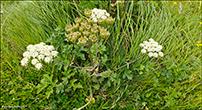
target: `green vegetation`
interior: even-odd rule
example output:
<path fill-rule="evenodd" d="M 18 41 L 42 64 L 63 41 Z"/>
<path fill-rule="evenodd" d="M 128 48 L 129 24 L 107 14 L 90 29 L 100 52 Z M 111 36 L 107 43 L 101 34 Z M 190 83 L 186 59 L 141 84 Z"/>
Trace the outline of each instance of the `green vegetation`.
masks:
<path fill-rule="evenodd" d="M 84 1 L 83 0 L 70 2 L 66 1 L 1 1 L 1 8 L 1 43 L 1 103 L 0 101 L 1 108 L 8 109 L 5 107 L 13 107 L 14 110 L 24 106 L 30 109 L 70 109 L 79 108 L 87 104 L 84 109 L 128 109 L 147 109 L 202 109 L 202 74 L 202 65 L 201 46 L 196 46 L 197 42 L 201 41 L 202 20 L 201 15 L 201 2 L 178 2 L 164 1 L 160 2 L 150 1 L 128 1 L 116 3 L 112 1 Z M 103 39 L 96 39 L 95 44 L 90 44 L 86 46 L 74 44 L 66 41 L 65 29 L 66 25 L 75 24 L 75 18 L 82 18 L 82 20 L 87 22 L 84 12 L 87 8 L 92 9 L 96 8 L 101 9 L 105 9 L 115 21 L 112 25 L 102 24 L 111 34 Z M 59 54 L 53 63 L 48 64 L 44 64 L 42 69 L 38 71 L 30 66 L 23 67 L 20 62 L 26 49 L 29 44 L 37 44 L 42 41 L 48 45 L 53 45 Z M 139 44 L 149 39 L 152 38 L 163 46 L 162 52 L 164 53 L 164 57 L 152 58 L 147 55 L 143 55 Z M 74 65 L 82 68 L 70 67 Z"/>

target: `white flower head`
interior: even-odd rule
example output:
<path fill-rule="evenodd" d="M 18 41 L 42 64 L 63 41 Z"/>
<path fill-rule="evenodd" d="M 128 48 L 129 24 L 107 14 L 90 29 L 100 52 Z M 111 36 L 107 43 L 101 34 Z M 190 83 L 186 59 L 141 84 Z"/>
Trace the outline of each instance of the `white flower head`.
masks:
<path fill-rule="evenodd" d="M 44 55 L 49 56 L 51 56 L 51 52 L 46 50 L 44 53 Z"/>
<path fill-rule="evenodd" d="M 45 57 L 44 61 L 47 63 L 51 62 L 52 60 L 52 58 L 50 57 Z"/>
<path fill-rule="evenodd" d="M 50 45 L 49 47 L 48 45 L 48 50 L 51 51 L 55 50 L 54 46 Z"/>
<path fill-rule="evenodd" d="M 152 44 L 150 45 L 154 46 L 158 46 L 158 42 L 154 41 L 150 43 Z"/>
<path fill-rule="evenodd" d="M 32 53 L 31 52 L 31 56 L 34 58 L 38 56 L 38 52 L 36 51 Z"/>
<path fill-rule="evenodd" d="M 27 50 L 30 51 L 32 51 L 34 49 L 34 45 L 31 44 L 27 46 Z"/>
<path fill-rule="evenodd" d="M 148 56 L 151 57 L 154 55 L 152 52 L 149 52 Z"/>
<path fill-rule="evenodd" d="M 52 51 L 51 53 L 53 57 L 56 57 L 58 53 L 57 51 Z"/>
<path fill-rule="evenodd" d="M 25 57 L 25 59 L 24 57 L 21 61 L 21 65 L 23 66 L 26 66 L 28 63 L 29 59 Z"/>
<path fill-rule="evenodd" d="M 147 50 L 149 52 L 148 56 L 150 57 L 154 56 L 152 57 L 156 57 L 161 56 L 162 58 L 163 54 L 161 51 L 161 50 L 163 47 L 164 46 L 157 44 L 159 43 L 153 40 L 155 39 L 150 38 L 148 43 L 148 41 L 142 41 L 144 42 L 139 45 L 139 46 L 144 48 L 144 51 L 142 48 L 141 53 L 145 53 L 143 52 L 147 53 L 145 51 Z M 160 53 L 157 53 L 158 52 Z"/>
<path fill-rule="evenodd" d="M 108 17 L 111 15 L 108 13 L 104 14 Z"/>
<path fill-rule="evenodd" d="M 41 63 L 37 63 L 35 66 L 35 69 L 36 67 L 39 71 L 42 67 L 42 64 Z"/>
<path fill-rule="evenodd" d="M 143 47 L 145 46 L 143 43 L 139 43 L 141 44 L 138 46 Z"/>
<path fill-rule="evenodd" d="M 150 38 L 149 41 L 150 42 L 154 42 L 154 39 Z"/>
<path fill-rule="evenodd" d="M 147 50 L 143 49 L 142 48 L 141 53 L 146 53 L 146 51 Z"/>
<path fill-rule="evenodd" d="M 36 65 L 39 61 L 36 59 L 32 59 L 31 63 L 34 65 Z"/>
<path fill-rule="evenodd" d="M 108 17 L 105 16 L 100 17 L 104 20 Z"/>
<path fill-rule="evenodd" d="M 157 47 L 160 51 L 163 47 L 161 45 L 158 45 Z"/>
<path fill-rule="evenodd" d="M 25 57 L 29 59 L 31 56 L 30 57 L 30 52 L 27 51 L 23 53 L 23 57 Z"/>
<path fill-rule="evenodd" d="M 163 52 L 159 52 L 159 56 L 162 57 L 164 56 Z"/>
<path fill-rule="evenodd" d="M 156 52 L 154 53 L 153 54 L 154 57 L 158 57 L 158 55 Z"/>
<path fill-rule="evenodd" d="M 102 17 L 102 14 L 98 13 L 100 14 L 97 14 L 97 17 L 98 19 Z"/>
<path fill-rule="evenodd" d="M 38 43 L 44 46 L 47 45 L 43 42 Z"/>
<path fill-rule="evenodd" d="M 94 23 L 95 22 L 98 22 L 97 18 L 93 18 Z"/>
<path fill-rule="evenodd" d="M 44 55 L 40 54 L 39 56 L 38 54 L 38 59 L 41 60 L 45 59 L 44 58 Z"/>

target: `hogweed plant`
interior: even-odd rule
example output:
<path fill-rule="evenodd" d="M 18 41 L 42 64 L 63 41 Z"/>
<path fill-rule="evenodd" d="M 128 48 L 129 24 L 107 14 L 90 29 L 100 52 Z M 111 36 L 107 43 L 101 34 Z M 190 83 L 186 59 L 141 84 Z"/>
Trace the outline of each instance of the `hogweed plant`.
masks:
<path fill-rule="evenodd" d="M 56 63 L 67 66 L 67 67 L 71 67 L 75 68 L 71 71 L 78 71 L 76 69 L 80 69 L 88 71 L 89 77 L 98 76 L 102 76 L 105 74 L 111 73 L 127 66 L 128 70 L 130 64 L 136 61 L 144 56 L 148 52 L 148 57 L 159 57 L 157 56 L 163 57 L 163 52 L 160 51 L 164 48 L 151 38 L 150 37 L 149 41 L 145 41 L 138 46 L 143 48 L 140 52 L 144 54 L 142 56 L 132 61 L 128 62 L 124 65 L 113 70 L 104 70 L 105 68 L 101 70 L 99 69 L 102 65 L 105 59 L 106 62 L 107 56 L 104 52 L 106 51 L 106 47 L 102 43 L 106 38 L 110 36 L 110 32 L 102 24 L 106 24 L 109 26 L 113 24 L 115 19 L 111 17 L 105 10 L 97 9 L 90 10 L 86 9 L 85 8 L 84 15 L 88 17 L 86 20 L 79 18 L 75 18 L 74 24 L 70 24 L 65 27 L 65 40 L 68 44 L 75 45 L 69 48 L 73 48 L 72 53 L 65 53 L 72 55 L 71 62 L 70 64 L 63 63 L 52 59 L 57 57 L 58 53 L 52 45 L 47 45 L 42 42 L 38 44 L 34 45 L 27 45 L 27 51 L 23 53 L 24 58 L 20 61 L 22 66 L 28 66 L 29 61 L 31 58 L 31 63 L 38 70 L 42 69 L 43 63 L 50 63 L 53 61 Z M 65 77 L 62 77 L 63 82 L 56 84 L 59 80 L 52 81 L 53 75 L 49 76 L 50 75 L 44 75 L 44 77 L 41 81 L 41 84 L 38 84 L 38 89 L 37 93 L 39 93 L 48 86 L 48 92 L 46 92 L 47 98 L 53 93 L 53 88 L 56 87 L 56 93 L 64 92 L 65 86 L 68 85 L 69 89 L 65 90 L 66 92 L 70 91 L 69 87 L 74 89 L 79 88 L 83 88 L 83 86 L 79 83 L 76 84 L 77 79 L 70 80 L 72 76 L 74 76 L 76 72 L 69 71 L 65 73 Z M 78 56 L 84 60 L 86 60 L 84 55 L 81 54 L 79 48 L 85 51 L 90 61 L 91 66 L 81 66 L 76 62 L 74 58 L 74 54 L 80 54 L 76 56 Z M 89 104 L 93 98 L 91 87 L 90 88 L 90 98 L 87 104 L 80 108 L 79 109 L 83 108 Z"/>

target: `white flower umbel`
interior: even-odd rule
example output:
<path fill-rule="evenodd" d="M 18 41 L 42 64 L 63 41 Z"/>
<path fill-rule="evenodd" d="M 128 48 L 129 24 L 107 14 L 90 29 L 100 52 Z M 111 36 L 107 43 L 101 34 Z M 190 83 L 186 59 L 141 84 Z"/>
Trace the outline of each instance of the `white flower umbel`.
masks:
<path fill-rule="evenodd" d="M 52 58 L 50 57 L 45 57 L 44 61 L 47 63 L 51 62 L 52 60 Z"/>
<path fill-rule="evenodd" d="M 29 59 L 31 56 L 30 57 L 30 52 L 27 51 L 23 53 L 23 57 L 25 57 Z"/>
<path fill-rule="evenodd" d="M 148 41 L 143 41 L 143 43 L 139 43 L 141 44 L 139 46 L 143 48 L 141 51 L 141 53 L 146 53 L 148 51 L 149 52 L 148 55 L 150 57 L 159 57 L 157 56 L 163 57 L 163 52 L 161 52 L 161 51 L 163 47 L 164 46 L 157 44 L 159 43 L 153 40 L 155 39 L 150 38 L 148 43 Z"/>
<path fill-rule="evenodd" d="M 27 51 L 23 53 L 23 57 L 24 57 L 21 61 L 21 65 L 23 66 L 27 66 L 28 62 L 29 64 L 29 59 L 31 59 L 31 64 L 35 66 L 38 70 L 42 68 L 41 60 L 42 61 L 44 60 L 45 63 L 49 63 L 53 61 L 53 59 L 51 58 L 57 57 L 58 52 L 56 51 L 55 50 L 54 46 L 50 45 L 46 45 L 45 43 L 41 42 L 38 44 L 33 45 L 31 44 L 27 46 Z"/>
<path fill-rule="evenodd" d="M 92 11 L 91 17 L 90 17 L 94 22 L 98 22 L 99 17 L 100 18 L 104 20 L 108 17 L 110 16 L 110 14 L 106 12 L 108 11 L 105 10 L 94 8 Z"/>
<path fill-rule="evenodd" d="M 32 59 L 31 63 L 34 65 L 36 65 L 39 61 L 36 59 Z"/>
<path fill-rule="evenodd" d="M 57 51 L 52 51 L 51 53 L 53 57 L 56 57 L 58 53 Z"/>
<path fill-rule="evenodd" d="M 163 55 L 163 52 L 159 52 L 159 56 L 162 57 L 163 57 L 164 53 Z"/>
<path fill-rule="evenodd" d="M 21 61 L 21 65 L 23 66 L 26 66 L 28 63 L 29 59 L 25 57 L 25 59 L 24 57 Z"/>
<path fill-rule="evenodd" d="M 144 49 L 141 50 L 142 53 L 146 53 L 146 50 Z"/>
<path fill-rule="evenodd" d="M 38 59 L 41 60 L 45 59 L 44 58 L 44 55 L 38 55 Z"/>
<path fill-rule="evenodd" d="M 36 67 L 39 71 L 42 67 L 42 64 L 41 63 L 37 63 L 35 66 L 35 69 Z"/>

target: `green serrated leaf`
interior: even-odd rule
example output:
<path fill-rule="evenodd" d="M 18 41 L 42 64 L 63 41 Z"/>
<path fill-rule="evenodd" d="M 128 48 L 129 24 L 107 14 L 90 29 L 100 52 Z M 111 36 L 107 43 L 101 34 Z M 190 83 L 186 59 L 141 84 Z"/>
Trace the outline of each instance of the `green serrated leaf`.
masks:
<path fill-rule="evenodd" d="M 72 72 L 73 73 L 68 74 L 67 77 L 69 79 L 76 74 Z"/>
<path fill-rule="evenodd" d="M 53 93 L 53 88 L 54 87 L 50 86 L 47 88 L 46 94 L 47 98 L 46 96 L 47 100 L 49 98 L 51 93 Z"/>
<path fill-rule="evenodd" d="M 93 86 L 96 90 L 99 90 L 100 86 L 101 85 L 97 84 Z"/>
<path fill-rule="evenodd" d="M 73 87 L 75 91 L 77 88 L 83 88 L 83 87 L 80 83 L 80 82 L 76 84 L 75 83 Z"/>
<path fill-rule="evenodd" d="M 47 85 L 39 84 L 37 86 L 37 94 L 38 94 L 44 89 L 48 86 Z"/>

